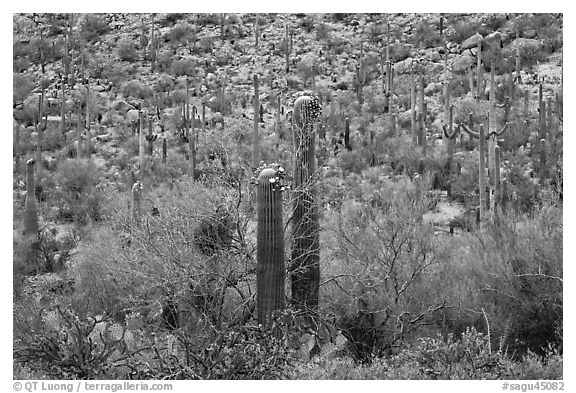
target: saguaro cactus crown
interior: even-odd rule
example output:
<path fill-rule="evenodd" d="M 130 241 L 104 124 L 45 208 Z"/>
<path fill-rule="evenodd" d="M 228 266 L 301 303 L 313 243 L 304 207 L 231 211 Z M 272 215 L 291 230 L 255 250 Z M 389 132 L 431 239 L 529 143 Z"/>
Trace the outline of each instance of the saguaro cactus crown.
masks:
<path fill-rule="evenodd" d="M 283 309 L 284 305 L 285 270 L 284 261 L 284 233 L 282 209 L 282 196 L 283 186 L 280 182 L 284 176 L 284 171 L 282 167 L 275 165 L 261 170 L 257 182 L 257 312 L 258 322 L 264 326 L 270 326 L 274 312 Z"/>
<path fill-rule="evenodd" d="M 315 132 L 317 123 L 321 113 L 321 107 L 318 98 L 311 94 L 297 98 L 294 105 L 293 116 L 294 142 L 295 152 L 294 183 L 293 243 L 291 268 L 292 292 L 292 299 L 297 306 L 306 309 L 315 309 L 318 304 L 318 295 L 320 274 L 319 261 L 319 220 L 316 202 L 316 191 L 313 180 L 313 176 L 316 169 L 315 154 Z"/>

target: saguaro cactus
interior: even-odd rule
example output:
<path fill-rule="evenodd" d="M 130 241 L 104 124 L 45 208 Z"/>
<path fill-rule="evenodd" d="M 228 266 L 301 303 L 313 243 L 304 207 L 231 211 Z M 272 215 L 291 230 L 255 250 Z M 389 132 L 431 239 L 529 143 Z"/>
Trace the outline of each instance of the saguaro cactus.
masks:
<path fill-rule="evenodd" d="M 482 41 L 480 40 L 477 45 L 477 85 L 476 100 L 479 101 L 483 92 L 482 85 L 482 71 L 481 67 L 482 59 L 482 49 L 481 47 Z"/>
<path fill-rule="evenodd" d="M 259 98 L 258 79 L 258 75 L 254 74 L 253 78 L 254 84 L 254 118 L 253 122 L 252 159 L 252 164 L 253 168 L 258 167 L 260 158 L 259 149 L 259 131 L 258 127 L 259 119 L 259 111 L 260 105 Z"/>
<path fill-rule="evenodd" d="M 486 203 L 486 174 L 485 153 L 485 149 L 486 139 L 484 131 L 484 125 L 480 123 L 479 132 L 479 196 L 480 205 L 479 218 L 481 223 L 484 219 L 485 215 Z"/>
<path fill-rule="evenodd" d="M 547 160 L 546 153 L 546 139 L 540 139 L 539 144 L 540 152 L 539 156 L 540 160 L 540 168 L 539 174 L 540 178 L 539 181 L 540 185 L 544 185 L 546 181 L 546 179 L 548 175 Z"/>
<path fill-rule="evenodd" d="M 289 27 L 288 23 L 286 23 L 285 28 L 284 48 L 285 54 L 285 70 L 287 74 L 289 72 L 290 62 L 290 57 L 291 49 L 289 34 Z"/>
<path fill-rule="evenodd" d="M 143 186 L 140 181 L 136 181 L 132 187 L 132 216 L 134 221 L 137 222 L 140 220 L 141 213 L 142 211 L 142 207 L 141 203 Z"/>
<path fill-rule="evenodd" d="M 24 234 L 28 247 L 26 255 L 26 261 L 29 266 L 35 266 L 37 261 L 38 241 L 39 226 L 37 202 L 35 192 L 35 163 L 34 159 L 29 159 L 26 164 L 26 176 L 27 174 L 25 207 L 24 216 Z"/>
<path fill-rule="evenodd" d="M 520 29 L 516 28 L 516 40 L 515 67 L 515 79 L 518 84 L 522 84 L 522 82 L 520 70 L 520 59 L 521 61 L 520 52 L 520 42 L 519 38 L 520 38 L 519 30 Z"/>
<path fill-rule="evenodd" d="M 344 147 L 348 150 L 352 150 L 350 143 L 350 120 L 347 116 L 345 119 L 344 144 Z"/>
<path fill-rule="evenodd" d="M 145 136 L 143 130 L 143 119 L 144 115 L 142 111 L 138 110 L 138 121 L 139 143 L 139 163 L 141 171 L 144 167 L 145 157 Z"/>
<path fill-rule="evenodd" d="M 412 62 L 410 69 L 410 74 L 411 104 L 411 129 L 412 137 L 415 138 L 417 134 L 416 115 L 416 84 L 414 74 L 414 62 Z"/>
<path fill-rule="evenodd" d="M 153 142 L 157 139 L 157 135 L 153 135 L 153 121 L 151 116 L 149 119 L 149 124 L 148 133 L 145 137 L 148 143 L 147 146 L 147 154 L 150 156 L 154 155 L 153 154 Z"/>
<path fill-rule="evenodd" d="M 319 100 L 310 94 L 298 98 L 294 104 L 293 117 L 295 157 L 294 172 L 294 209 L 292 221 L 293 242 L 291 268 L 292 299 L 297 306 L 307 310 L 316 309 L 318 302 L 319 282 L 320 278 L 319 255 L 319 224 L 318 209 L 316 201 L 316 189 L 313 178 L 316 169 L 315 154 L 315 129 L 321 110 Z"/>
<path fill-rule="evenodd" d="M 20 125 L 15 123 L 14 128 L 13 150 L 14 161 L 15 159 L 14 166 L 14 174 L 18 174 L 20 170 L 20 154 L 21 156 L 20 149 Z"/>
<path fill-rule="evenodd" d="M 78 110 L 77 131 L 77 158 L 82 158 L 83 146 L 82 130 L 81 119 L 81 111 L 79 107 Z"/>
<path fill-rule="evenodd" d="M 501 195 L 500 162 L 500 147 L 495 145 L 495 157 L 494 162 L 495 168 L 494 187 L 493 198 L 490 199 L 494 201 L 493 203 L 494 207 L 492 212 L 496 212 L 495 207 L 501 203 Z"/>
<path fill-rule="evenodd" d="M 196 133 L 195 126 L 196 112 L 197 110 L 195 104 L 192 108 L 191 123 L 191 130 L 188 136 L 189 149 L 189 153 L 191 160 L 191 164 L 190 168 L 192 179 L 195 179 L 196 173 Z"/>
<path fill-rule="evenodd" d="M 445 123 L 442 124 L 443 130 L 443 135 L 447 144 L 447 152 L 448 156 L 447 165 L 447 171 L 450 176 L 451 171 L 453 159 L 454 145 L 454 141 L 456 137 L 459 132 L 459 127 L 455 131 L 453 128 L 453 110 L 454 106 L 451 104 L 448 108 L 448 115 L 447 124 Z"/>
<path fill-rule="evenodd" d="M 168 139 L 164 138 L 162 140 L 162 163 L 164 163 L 165 164 L 167 160 L 167 140 Z"/>
<path fill-rule="evenodd" d="M 282 190 L 281 179 L 284 174 L 282 167 L 269 167 L 263 169 L 258 177 L 257 188 L 257 299 L 257 315 L 258 323 L 269 328 L 272 321 L 273 312 L 284 309 L 285 268 L 284 263 L 284 233 L 282 207 Z"/>
<path fill-rule="evenodd" d="M 426 136 L 425 123 L 426 111 L 424 93 L 424 73 L 423 66 L 421 63 L 419 72 L 420 84 L 419 90 L 420 100 L 420 110 L 418 116 L 419 123 L 418 140 L 418 145 L 422 147 L 424 154 L 426 150 Z"/>

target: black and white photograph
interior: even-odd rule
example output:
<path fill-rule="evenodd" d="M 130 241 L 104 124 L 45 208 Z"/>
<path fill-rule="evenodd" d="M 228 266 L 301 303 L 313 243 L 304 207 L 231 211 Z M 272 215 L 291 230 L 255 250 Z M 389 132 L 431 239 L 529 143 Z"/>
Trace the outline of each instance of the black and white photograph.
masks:
<path fill-rule="evenodd" d="M 12 302 L 11 373 L 14 391 L 108 391 L 98 381 L 124 381 L 123 391 L 138 390 L 172 390 L 170 381 L 223 380 L 361 380 L 398 381 L 499 380 L 489 391 L 570 390 L 564 383 L 563 234 L 563 13 L 457 13 L 447 6 L 444 13 L 365 13 L 267 12 L 264 2 L 255 12 L 191 12 L 176 13 L 112 12 L 12 13 L 12 166 L 6 171 L 12 178 Z"/>

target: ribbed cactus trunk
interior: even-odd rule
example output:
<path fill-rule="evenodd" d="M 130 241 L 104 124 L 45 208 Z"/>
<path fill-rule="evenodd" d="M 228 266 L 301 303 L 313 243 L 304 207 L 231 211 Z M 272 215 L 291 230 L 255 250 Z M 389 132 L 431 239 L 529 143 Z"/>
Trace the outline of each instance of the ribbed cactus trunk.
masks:
<path fill-rule="evenodd" d="M 277 171 L 271 167 L 262 170 L 258 178 L 257 193 L 257 300 L 257 319 L 259 324 L 266 327 L 270 327 L 274 312 L 282 310 L 284 306 L 285 291 L 284 236 L 282 201 L 282 190 L 278 184 Z"/>
<path fill-rule="evenodd" d="M 509 197 L 510 199 L 508 188 L 508 182 L 506 178 L 503 178 L 501 184 L 501 196 L 500 200 L 501 210 L 503 214 L 506 214 L 508 207 Z"/>
<path fill-rule="evenodd" d="M 540 160 L 540 171 L 539 175 L 540 179 L 539 182 L 541 186 L 545 185 L 548 174 L 547 162 L 546 151 L 546 139 L 542 138 L 544 139 L 540 139 L 539 144 L 540 152 L 539 156 Z"/>
<path fill-rule="evenodd" d="M 492 194 L 494 192 L 495 182 L 495 148 L 497 144 L 496 114 L 495 89 L 496 91 L 495 82 L 495 68 L 494 61 L 491 61 L 490 80 L 489 105 L 489 118 L 488 141 L 488 154 L 489 176 L 489 183 Z"/>
<path fill-rule="evenodd" d="M 43 160 L 42 159 L 43 132 L 46 128 L 46 122 L 43 127 L 41 123 L 42 122 L 43 112 L 44 93 L 44 89 L 42 89 L 42 93 L 39 95 L 38 108 L 37 116 L 38 116 L 35 126 L 37 135 L 37 143 L 36 156 L 37 170 L 38 177 L 40 177 L 40 173 Z"/>
<path fill-rule="evenodd" d="M 469 68 L 468 75 L 468 79 L 470 94 L 473 98 L 474 94 L 474 67 L 473 65 Z"/>
<path fill-rule="evenodd" d="M 81 112 L 79 107 L 78 109 L 77 130 L 77 158 L 82 158 L 83 151 L 82 146 L 83 148 L 82 130 L 81 121 Z"/>
<path fill-rule="evenodd" d="M 445 140 L 447 144 L 447 153 L 448 157 L 447 164 L 448 175 L 452 174 L 452 167 L 454 151 L 454 141 L 456 133 L 453 129 L 453 105 L 448 106 L 448 135 L 444 135 L 446 136 Z"/>
<path fill-rule="evenodd" d="M 485 154 L 486 149 L 485 147 L 486 141 L 484 127 L 482 123 L 479 128 L 479 202 L 480 204 L 479 219 L 481 223 L 484 219 L 485 215 L 486 201 L 486 173 Z"/>
<path fill-rule="evenodd" d="M 520 44 L 520 39 L 519 41 L 520 35 L 518 27 L 516 30 L 516 41 L 515 68 L 515 77 L 516 81 L 518 84 L 522 84 L 521 74 L 520 71 L 521 67 Z"/>
<path fill-rule="evenodd" d="M 481 66 L 482 60 L 482 56 L 481 41 L 479 41 L 477 47 L 477 84 L 476 99 L 478 102 L 481 98 L 483 90 L 482 87 L 482 71 Z"/>
<path fill-rule="evenodd" d="M 257 12 L 254 24 L 255 43 L 255 47 L 258 48 L 259 44 L 259 37 L 260 33 L 259 28 L 259 15 Z"/>
<path fill-rule="evenodd" d="M 14 129 L 13 150 L 13 154 L 15 162 L 14 165 L 14 173 L 17 174 L 20 172 L 20 126 L 19 124 L 15 124 Z"/>
<path fill-rule="evenodd" d="M 86 128 L 88 132 L 88 138 L 90 138 L 90 132 L 89 134 L 90 128 L 90 87 L 88 81 L 86 84 L 87 93 L 86 94 L 86 111 L 85 122 Z"/>
<path fill-rule="evenodd" d="M 524 92 L 524 101 L 523 114 L 526 121 L 529 121 L 529 114 L 530 116 L 529 105 L 530 91 L 527 87 Z"/>
<path fill-rule="evenodd" d="M 443 118 L 445 124 L 451 124 L 450 121 L 449 106 L 450 108 L 450 97 L 448 69 L 448 52 L 446 42 L 444 44 L 444 50 L 445 54 L 444 61 L 443 89 L 443 96 L 444 100 L 443 107 L 443 114 L 444 120 Z M 446 144 L 448 138 L 443 134 L 443 140 Z"/>
<path fill-rule="evenodd" d="M 416 138 L 417 134 L 416 110 L 416 85 L 414 73 L 414 68 L 411 64 L 410 74 L 411 102 L 411 128 L 412 138 Z"/>
<path fill-rule="evenodd" d="M 544 185 L 545 183 L 548 171 L 547 171 L 546 152 L 546 139 L 547 135 L 546 118 L 546 103 L 543 98 L 543 90 L 542 82 L 539 87 L 539 127 L 538 134 L 539 138 L 538 145 L 540 152 L 539 151 L 540 167 L 539 175 L 540 179 L 540 184 Z"/>
<path fill-rule="evenodd" d="M 259 99 L 258 76 L 256 73 L 253 78 L 254 84 L 254 111 L 253 126 L 252 149 L 252 167 L 256 169 L 259 165 L 260 158 L 259 145 L 259 114 L 260 104 Z"/>
<path fill-rule="evenodd" d="M 189 145 L 189 153 L 191 158 L 190 175 L 194 180 L 196 176 L 196 160 L 197 162 L 196 155 L 196 133 L 195 126 L 196 110 L 196 106 L 192 106 L 191 125 L 191 130 L 188 136 L 189 137 L 188 141 Z"/>
<path fill-rule="evenodd" d="M 136 181 L 132 187 L 132 217 L 135 222 L 139 222 L 141 216 L 142 210 L 142 194 L 143 186 L 140 181 Z"/>
<path fill-rule="evenodd" d="M 166 138 L 162 138 L 162 163 L 164 163 L 165 164 L 167 160 L 167 140 Z"/>
<path fill-rule="evenodd" d="M 289 27 L 287 23 L 285 26 L 285 54 L 285 70 L 286 74 L 288 74 L 290 66 L 290 59 L 289 59 L 291 48 L 290 49 L 289 34 Z"/>
<path fill-rule="evenodd" d="M 494 163 L 495 167 L 494 188 L 493 198 L 494 202 L 493 201 L 494 207 L 493 212 L 496 213 L 496 207 L 501 204 L 501 182 L 500 175 L 501 177 L 500 162 L 501 157 L 500 156 L 501 151 L 499 146 L 495 146 L 495 158 Z"/>
<path fill-rule="evenodd" d="M 348 150 L 352 150 L 350 143 L 350 120 L 347 116 L 347 118 L 345 118 L 345 122 L 344 141 L 344 147 Z"/>
<path fill-rule="evenodd" d="M 24 235 L 27 246 L 26 259 L 27 265 L 30 267 L 35 267 L 37 262 L 38 252 L 38 237 L 39 229 L 38 210 L 35 192 L 35 161 L 31 159 L 26 162 L 26 174 L 27 178 L 26 185 L 26 193 L 24 217 Z"/>
<path fill-rule="evenodd" d="M 423 67 L 421 64 L 420 69 L 420 75 L 419 73 L 420 83 L 419 91 L 420 99 L 420 108 L 418 116 L 419 124 L 418 145 L 422 147 L 424 155 L 426 151 L 426 140 L 425 119 L 425 115 L 426 107 L 425 109 L 424 88 L 424 80 Z"/>
<path fill-rule="evenodd" d="M 277 98 L 276 123 L 275 125 L 276 137 L 281 138 L 282 131 L 281 116 L 281 98 L 279 95 Z"/>
<path fill-rule="evenodd" d="M 389 108 L 390 130 L 391 135 L 395 135 L 396 133 L 396 118 L 395 114 L 394 91 L 394 68 L 391 67 L 390 74 L 391 72 L 390 85 L 390 89 Z"/>
<path fill-rule="evenodd" d="M 61 101 L 60 108 L 61 114 L 60 112 L 61 117 L 60 126 L 60 132 L 63 139 L 64 141 L 65 139 L 66 128 L 65 125 L 65 91 L 64 76 L 62 76 L 61 81 Z"/>
<path fill-rule="evenodd" d="M 292 300 L 296 306 L 308 311 L 314 311 L 318 305 L 319 282 L 320 278 L 319 253 L 319 223 L 318 208 L 316 198 L 316 188 L 314 184 L 313 176 L 316 170 L 315 153 L 315 125 L 321 111 L 319 101 L 314 97 L 304 96 L 297 99 L 294 105 L 293 116 L 295 158 L 294 173 L 294 205 L 292 235 L 293 233 L 293 242 L 291 268 Z"/>
<path fill-rule="evenodd" d="M 145 137 L 143 129 L 143 112 L 139 110 L 138 114 L 139 146 L 139 160 L 140 170 L 143 170 L 145 161 Z"/>
<path fill-rule="evenodd" d="M 153 133 L 153 123 L 152 118 L 150 118 L 148 124 L 148 134 L 146 138 L 148 143 L 147 146 L 147 152 L 148 156 L 152 156 L 153 154 L 153 143 L 155 139 Z"/>

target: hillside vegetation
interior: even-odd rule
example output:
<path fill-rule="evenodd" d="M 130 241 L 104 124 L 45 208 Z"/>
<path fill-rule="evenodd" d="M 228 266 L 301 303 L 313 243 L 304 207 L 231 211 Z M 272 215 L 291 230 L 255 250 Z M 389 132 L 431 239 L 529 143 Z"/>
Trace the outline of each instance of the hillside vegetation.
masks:
<path fill-rule="evenodd" d="M 557 14 L 13 14 L 13 267 L 14 379 L 562 379 L 563 313 L 563 129 L 562 84 L 563 18 Z"/>

